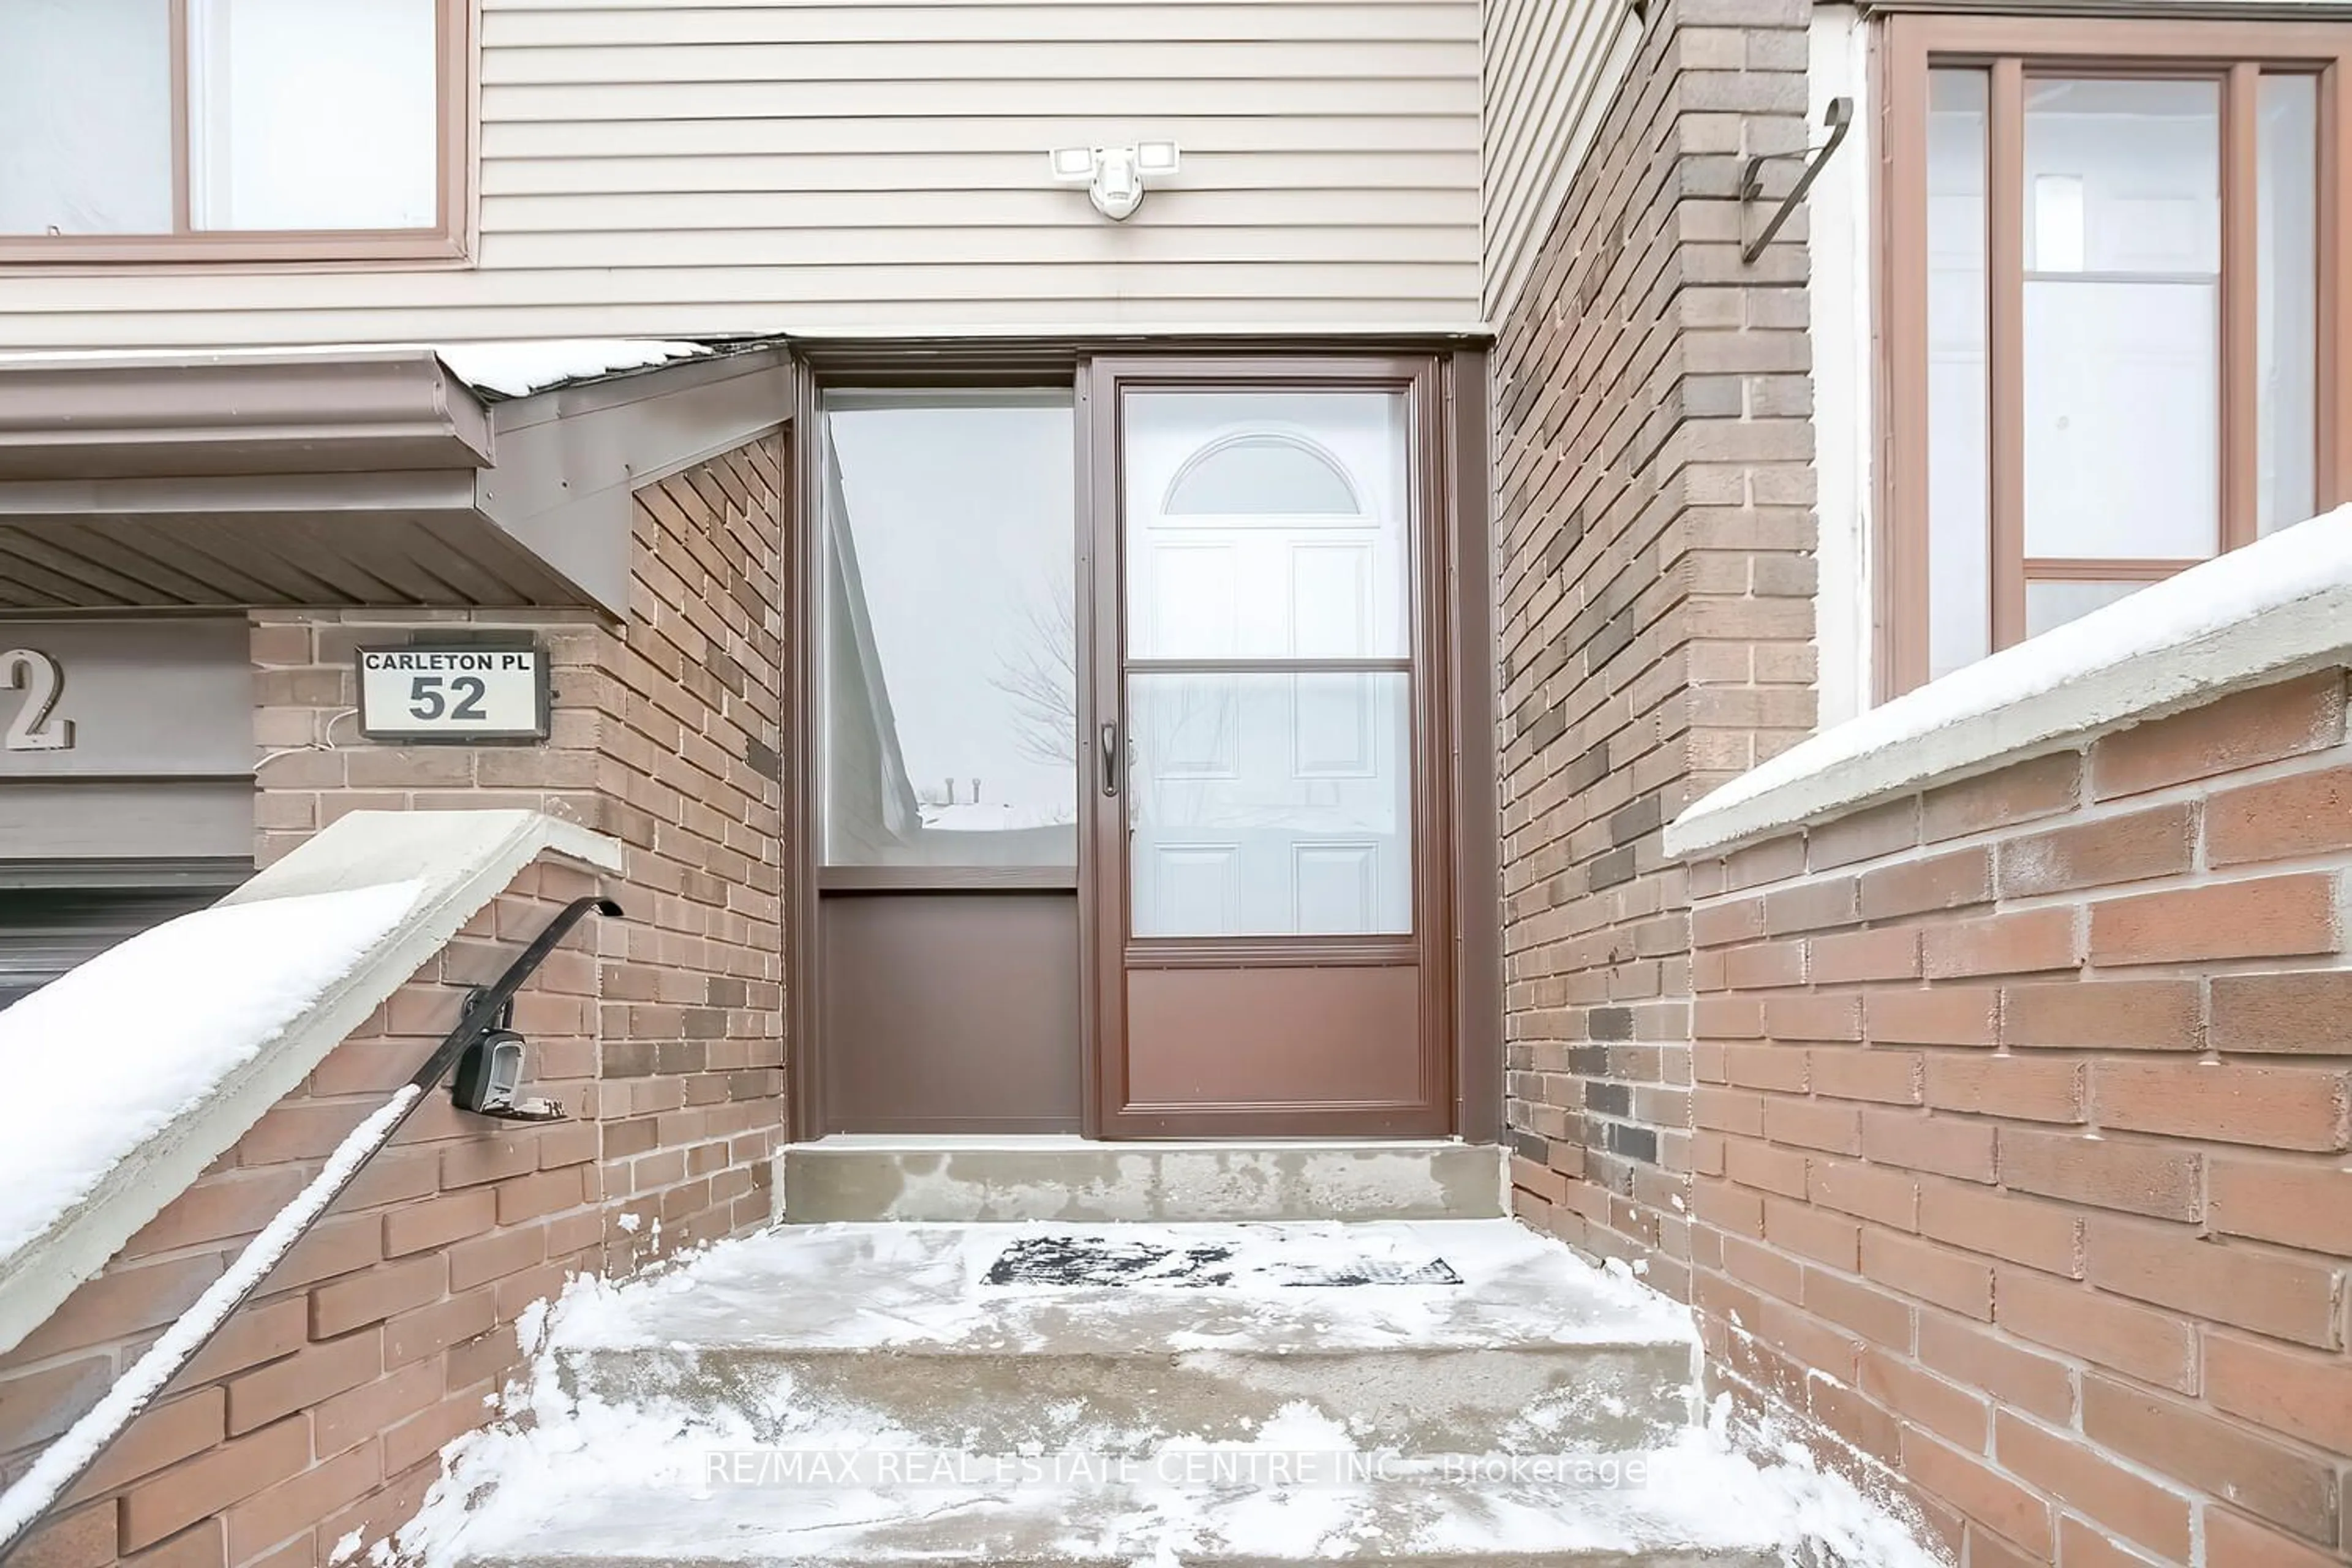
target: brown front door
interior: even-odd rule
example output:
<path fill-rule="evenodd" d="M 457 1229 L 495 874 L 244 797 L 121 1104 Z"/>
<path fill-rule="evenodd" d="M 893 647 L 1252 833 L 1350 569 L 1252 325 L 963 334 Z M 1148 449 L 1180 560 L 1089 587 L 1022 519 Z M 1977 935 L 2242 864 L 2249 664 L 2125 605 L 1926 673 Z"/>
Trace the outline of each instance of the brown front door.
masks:
<path fill-rule="evenodd" d="M 1092 468 L 1092 695 L 1087 777 L 1097 1123 L 1102 1136 L 1435 1134 L 1452 1131 L 1444 765 L 1440 569 L 1431 367 L 1416 360 L 1326 360 L 1303 363 L 1097 362 L 1087 379 Z"/>

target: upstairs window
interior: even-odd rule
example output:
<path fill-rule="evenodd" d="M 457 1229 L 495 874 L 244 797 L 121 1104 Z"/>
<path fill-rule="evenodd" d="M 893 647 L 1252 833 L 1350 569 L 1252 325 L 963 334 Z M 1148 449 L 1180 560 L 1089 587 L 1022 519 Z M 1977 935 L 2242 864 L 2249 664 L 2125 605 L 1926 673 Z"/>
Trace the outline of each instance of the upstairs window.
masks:
<path fill-rule="evenodd" d="M 1901 16 L 1891 25 L 1886 143 L 1889 523 L 1883 539 L 1882 647 L 1894 691 L 1944 674 L 2342 500 L 2348 479 L 2345 247 L 2333 191 L 2346 173 L 2337 85 L 2352 55 L 2352 29 L 2318 26 Z"/>
<path fill-rule="evenodd" d="M 0 256 L 17 262 L 426 258 L 458 254 L 464 165 L 463 0 L 0 0 Z"/>

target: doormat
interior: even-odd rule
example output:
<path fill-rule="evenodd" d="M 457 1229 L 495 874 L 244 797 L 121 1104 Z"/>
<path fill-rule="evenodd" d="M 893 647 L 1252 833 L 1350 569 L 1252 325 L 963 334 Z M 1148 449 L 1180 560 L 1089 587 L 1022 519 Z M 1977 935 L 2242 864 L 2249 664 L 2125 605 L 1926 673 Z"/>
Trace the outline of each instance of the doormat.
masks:
<path fill-rule="evenodd" d="M 1443 1258 L 1432 1257 L 1415 1263 L 1357 1256 L 1297 1262 L 1224 1245 L 1202 1244 L 1181 1247 L 1088 1236 L 1046 1237 L 1016 1239 L 992 1265 L 982 1279 L 990 1285 L 1054 1285 L 1115 1288 L 1127 1286 L 1329 1288 L 1377 1285 L 1450 1286 L 1462 1284 L 1461 1276 Z"/>

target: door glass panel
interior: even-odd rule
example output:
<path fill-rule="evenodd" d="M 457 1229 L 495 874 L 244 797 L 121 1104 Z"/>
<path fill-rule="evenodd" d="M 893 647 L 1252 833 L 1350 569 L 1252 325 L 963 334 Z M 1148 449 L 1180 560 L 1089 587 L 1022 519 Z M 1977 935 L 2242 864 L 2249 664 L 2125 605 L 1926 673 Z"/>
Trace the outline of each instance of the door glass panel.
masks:
<path fill-rule="evenodd" d="M 824 863 L 835 866 L 1071 866 L 1076 858 L 1076 642 L 1074 589 L 1075 466 L 1072 400 L 1066 393 L 829 394 L 823 409 L 825 549 L 822 659 Z"/>
<path fill-rule="evenodd" d="M 1132 931 L 1139 937 L 1404 934 L 1412 930 L 1410 676 L 1405 671 L 1184 674 L 1137 672 L 1128 677 Z"/>
<path fill-rule="evenodd" d="M 2219 443 L 2220 85 L 2210 80 L 2038 79 L 2028 82 L 2025 110 L 2025 532 L 2030 557 L 2201 558 L 2215 553 L 2219 540 Z"/>
<path fill-rule="evenodd" d="M 2262 78 L 2259 105 L 2257 219 L 2258 294 L 2258 528 L 2264 534 L 2305 520 L 2316 510 L 2317 178 L 2317 78 L 2271 74 Z"/>
<path fill-rule="evenodd" d="M 1402 658 L 1410 647 L 1408 522 L 1410 504 L 1406 400 L 1401 392 L 1131 392 L 1125 396 L 1123 442 L 1128 653 L 1137 658 Z"/>
<path fill-rule="evenodd" d="M 2026 586 L 2027 635 L 2035 637 L 2116 602 L 2152 584 L 2147 580 L 2112 581 L 2053 580 L 2031 582 Z"/>
<path fill-rule="evenodd" d="M 0 0 L 0 234 L 77 235 L 169 233 L 173 226 L 173 157 L 170 8 L 165 0 Z"/>
<path fill-rule="evenodd" d="M 1931 677 L 1946 674 L 1990 653 L 1988 407 L 1987 157 L 1988 77 L 1981 69 L 1941 69 L 1931 72 L 1927 138 L 1928 509 L 1930 544 L 1929 647 Z"/>

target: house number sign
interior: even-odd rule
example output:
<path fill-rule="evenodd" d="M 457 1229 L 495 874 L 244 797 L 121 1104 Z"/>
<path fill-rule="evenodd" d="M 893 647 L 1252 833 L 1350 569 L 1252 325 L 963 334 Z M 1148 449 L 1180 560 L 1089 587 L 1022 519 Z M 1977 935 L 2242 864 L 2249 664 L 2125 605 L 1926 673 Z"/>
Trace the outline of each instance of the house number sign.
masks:
<path fill-rule="evenodd" d="M 542 740 L 549 733 L 550 689 L 547 653 L 543 648 L 420 645 L 358 650 L 360 728 L 367 739 L 414 742 Z"/>
<path fill-rule="evenodd" d="M 23 698 L 0 737 L 0 749 L 14 752 L 70 751 L 75 745 L 74 722 L 52 717 L 65 683 L 58 659 L 47 653 L 25 647 L 0 652 L 0 688 L 23 691 Z"/>

